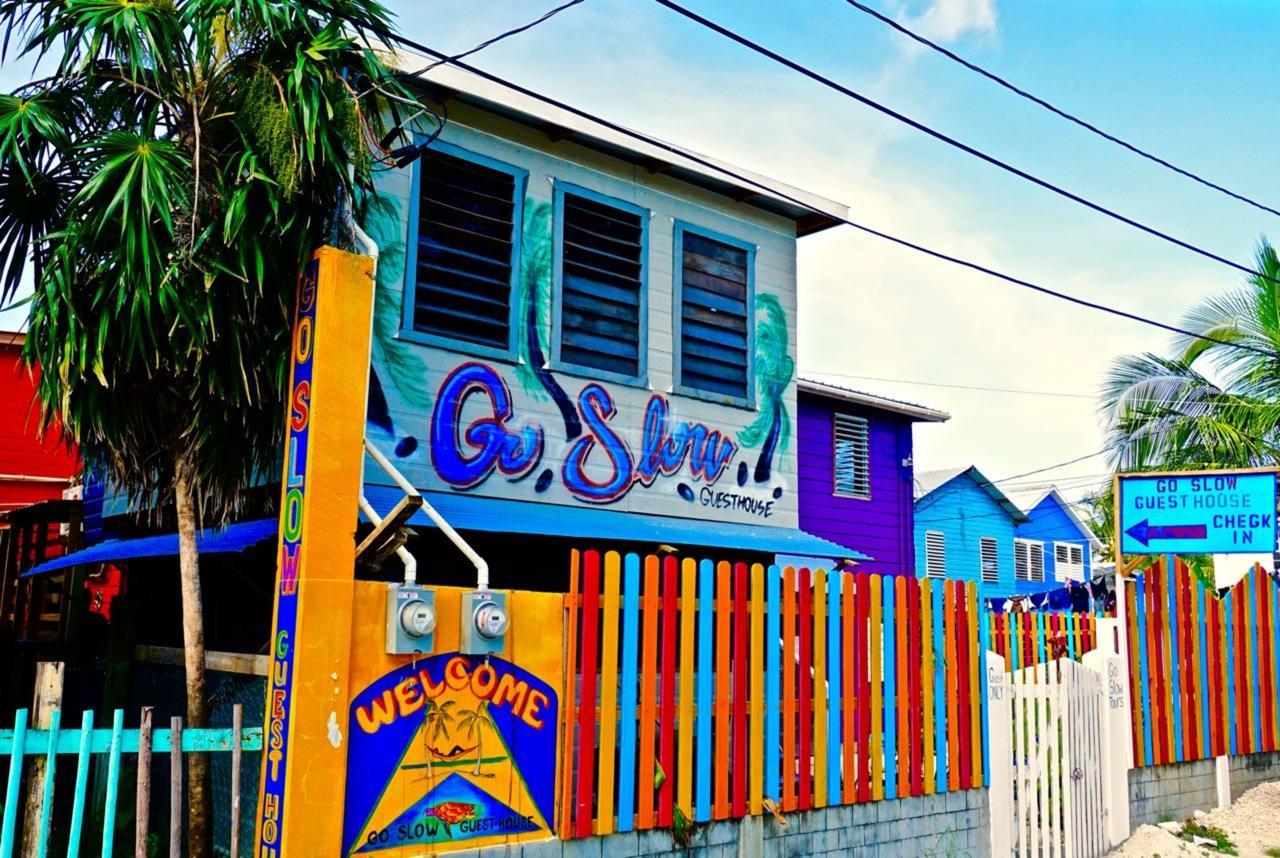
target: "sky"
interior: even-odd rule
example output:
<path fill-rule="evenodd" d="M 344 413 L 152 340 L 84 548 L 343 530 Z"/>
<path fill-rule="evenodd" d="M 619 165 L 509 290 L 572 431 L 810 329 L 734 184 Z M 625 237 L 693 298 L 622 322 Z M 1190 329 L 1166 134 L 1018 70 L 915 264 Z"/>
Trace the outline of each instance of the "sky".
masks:
<path fill-rule="evenodd" d="M 854 220 L 1071 294 L 1176 324 L 1199 301 L 1240 284 L 1239 273 L 1133 230 L 965 155 L 750 52 L 664 8 L 641 0 L 586 0 L 542 25 L 471 56 L 472 64 L 620 123 L 845 203 Z M 1168 334 L 1043 297 L 838 227 L 798 243 L 800 374 L 948 411 L 950 422 L 916 427 L 916 470 L 975 464 L 991 479 L 1007 478 L 1098 452 L 1104 439 L 1095 396 L 1112 360 L 1127 353 L 1169 350 Z M 1269 142 L 1280 138 L 1273 56 L 1280 34 L 1280 8 L 1266 2 L 1161 0 L 1018 0 L 865 0 L 868 4 L 1060 106 L 1183 167 L 1280 208 L 1280 164 Z M 1114 209 L 1247 265 L 1261 236 L 1280 235 L 1280 219 L 1229 199 L 1104 142 L 908 40 L 841 0 L 790 0 L 780 3 L 680 0 L 694 10 L 952 136 Z M 545 12 L 554 0 L 389 0 L 402 34 L 453 54 Z M 1076 498 L 1106 471 L 1097 457 L 1008 484 L 1051 479 Z M 28 78 L 29 68 L 0 68 L 0 86 L 9 88 Z M 0 328 L 14 326 L 14 314 L 0 314 Z"/>

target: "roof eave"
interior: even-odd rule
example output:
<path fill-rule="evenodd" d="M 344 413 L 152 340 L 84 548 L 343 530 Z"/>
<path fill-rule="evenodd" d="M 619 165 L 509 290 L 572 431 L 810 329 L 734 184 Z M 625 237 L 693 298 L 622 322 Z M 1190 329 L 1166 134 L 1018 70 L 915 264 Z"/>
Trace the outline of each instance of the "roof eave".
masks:
<path fill-rule="evenodd" d="M 811 395 L 899 414 L 910 417 L 919 422 L 941 423 L 952 419 L 949 413 L 926 407 L 904 403 L 867 393 L 839 388 L 808 379 L 800 378 L 797 383 L 800 391 Z"/>

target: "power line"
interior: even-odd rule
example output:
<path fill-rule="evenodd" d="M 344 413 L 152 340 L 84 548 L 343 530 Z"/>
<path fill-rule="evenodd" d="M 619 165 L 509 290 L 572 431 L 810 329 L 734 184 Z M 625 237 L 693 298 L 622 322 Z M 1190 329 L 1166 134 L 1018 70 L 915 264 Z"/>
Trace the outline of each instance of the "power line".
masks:
<path fill-rule="evenodd" d="M 1137 155 L 1200 184 L 1246 204 L 1275 215 L 1280 215 L 1279 210 L 1207 179 L 1187 169 L 1178 166 L 1115 135 L 1105 131 L 1088 121 L 1067 111 L 1036 95 L 1019 87 L 1008 80 L 958 55 L 946 47 L 931 40 L 858 0 L 844 0 L 847 4 L 879 20 L 909 38 L 943 55 L 964 67 L 988 79 L 1009 91 L 1092 133 Z"/>
<path fill-rule="evenodd" d="M 383 38 L 403 45 L 426 55 L 432 56 L 484 80 L 501 85 L 515 92 L 659 149 L 755 188 L 764 194 L 812 211 L 812 205 L 778 188 L 768 185 L 693 153 L 608 120 L 464 62 L 450 59 L 448 55 L 385 28 L 373 31 Z M 824 212 L 829 219 L 915 251 L 1069 303 L 1187 337 L 1245 351 L 1267 357 L 1280 358 L 1279 353 L 1193 331 L 1049 288 L 952 255 L 843 217 Z M 308 0 L 303 3 L 342 20 L 348 19 L 333 10 Z"/>
<path fill-rule="evenodd" d="M 899 121 L 931 137 L 1009 173 L 1124 224 L 1207 259 L 1212 260 L 1245 274 L 1272 282 L 1280 282 L 1261 272 L 1102 205 L 967 144 L 864 95 L 686 8 L 671 0 L 653 0 L 682 16 L 843 95 Z"/>

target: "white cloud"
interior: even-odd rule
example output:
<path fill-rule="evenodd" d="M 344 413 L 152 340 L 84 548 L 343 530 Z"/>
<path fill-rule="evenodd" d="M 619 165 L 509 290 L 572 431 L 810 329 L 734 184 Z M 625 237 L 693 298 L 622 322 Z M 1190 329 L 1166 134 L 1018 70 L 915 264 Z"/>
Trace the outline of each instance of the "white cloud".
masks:
<path fill-rule="evenodd" d="M 997 28 L 997 18 L 995 0 L 935 0 L 926 10 L 917 16 L 906 17 L 902 23 L 934 41 L 953 42 L 972 34 L 993 35 Z"/>

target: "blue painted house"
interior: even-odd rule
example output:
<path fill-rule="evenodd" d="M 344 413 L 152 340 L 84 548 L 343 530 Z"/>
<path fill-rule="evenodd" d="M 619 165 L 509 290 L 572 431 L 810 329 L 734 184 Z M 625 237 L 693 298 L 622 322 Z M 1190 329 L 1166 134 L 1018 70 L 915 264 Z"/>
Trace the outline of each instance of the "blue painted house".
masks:
<path fill-rule="evenodd" d="M 883 574 L 910 574 L 915 566 L 913 536 L 913 429 L 916 423 L 939 423 L 950 419 L 946 412 L 801 377 L 798 383 L 798 477 L 799 525 L 804 531 L 844 545 L 871 558 L 860 562 L 860 568 Z"/>
<path fill-rule="evenodd" d="M 918 576 L 982 582 L 984 595 L 1003 596 L 1043 590 L 1043 550 L 1034 550 L 1029 544 L 1020 556 L 1016 550 L 1017 528 L 1031 519 L 976 467 L 970 467 L 924 472 L 916 475 L 916 496 L 914 514 L 915 569 Z"/>
<path fill-rule="evenodd" d="M 1029 519 L 1017 526 L 1015 550 L 1016 556 L 1029 556 L 1038 544 L 1044 557 L 1044 581 L 1055 584 L 1091 580 L 1093 552 L 1102 545 L 1089 526 L 1077 514 L 1055 487 L 1050 485 L 1009 494 L 1010 498 Z"/>

